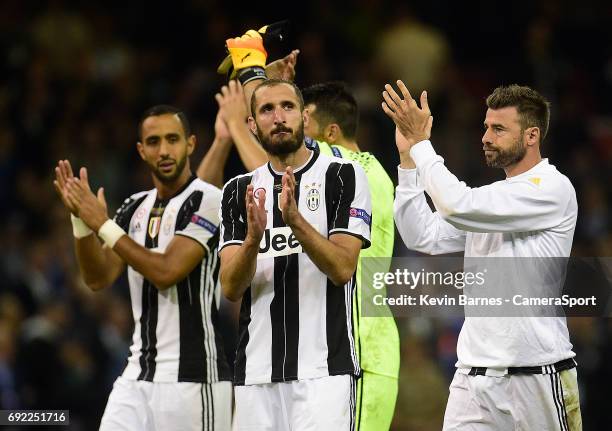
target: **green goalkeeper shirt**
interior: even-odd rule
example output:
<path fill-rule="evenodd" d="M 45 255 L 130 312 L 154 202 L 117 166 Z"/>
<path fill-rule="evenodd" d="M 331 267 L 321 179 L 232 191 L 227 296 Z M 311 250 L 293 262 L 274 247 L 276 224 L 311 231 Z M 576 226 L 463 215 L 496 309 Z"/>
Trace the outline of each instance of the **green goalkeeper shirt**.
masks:
<path fill-rule="evenodd" d="M 355 318 L 356 336 L 359 340 L 359 357 L 361 368 L 365 371 L 397 378 L 399 371 L 399 337 L 394 319 L 389 312 L 386 317 L 366 317 L 360 316 L 363 298 L 362 294 L 372 290 L 362 292 L 361 285 L 361 276 L 364 269 L 363 262 L 372 263 L 376 266 L 376 271 L 388 271 L 394 243 L 394 223 L 393 212 L 394 190 L 393 182 L 375 156 L 368 152 L 355 152 L 340 146 L 331 146 L 327 143 L 307 139 L 307 144 L 312 147 L 318 147 L 321 153 L 338 157 L 357 162 L 365 170 L 371 192 L 372 209 L 371 243 L 370 247 L 361 251 L 357 271 L 357 296 Z M 367 259 L 373 257 L 383 257 L 388 259 L 383 260 Z M 381 263 L 384 267 L 380 268 Z"/>

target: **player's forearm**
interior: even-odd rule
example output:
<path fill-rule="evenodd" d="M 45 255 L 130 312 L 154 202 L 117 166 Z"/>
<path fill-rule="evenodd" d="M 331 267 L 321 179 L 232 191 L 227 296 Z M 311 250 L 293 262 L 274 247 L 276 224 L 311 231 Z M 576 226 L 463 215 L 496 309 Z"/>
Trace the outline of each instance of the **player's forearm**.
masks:
<path fill-rule="evenodd" d="M 228 124 L 228 127 L 242 162 L 248 171 L 252 171 L 269 161 L 267 155 L 244 121 L 236 119 L 231 119 Z"/>
<path fill-rule="evenodd" d="M 188 274 L 182 274 L 177 271 L 178 267 L 177 265 L 169 263 L 165 254 L 155 252 L 145 248 L 138 244 L 127 235 L 123 235 L 116 243 L 112 250 L 119 255 L 127 264 L 156 286 L 158 290 L 164 290 L 174 285 L 183 278 Z"/>
<path fill-rule="evenodd" d="M 103 249 L 102 244 L 96 235 L 92 234 L 79 239 L 75 239 L 75 251 L 77 260 L 84 282 L 91 290 L 95 291 L 100 290 L 109 286 L 115 281 L 112 276 L 112 272 L 110 268 L 111 264 Z"/>
<path fill-rule="evenodd" d="M 292 231 L 306 253 L 317 267 L 337 286 L 342 286 L 350 280 L 356 270 L 357 264 L 357 259 L 353 258 L 344 248 L 335 244 L 331 241 L 323 236 L 317 231 L 300 215 L 291 227 Z"/>
<path fill-rule="evenodd" d="M 243 87 L 245 102 L 247 106 L 247 111 L 249 116 L 253 115 L 252 114 L 251 109 L 251 101 L 252 95 L 257 87 L 263 82 L 263 79 L 255 79 L 246 83 Z"/>
<path fill-rule="evenodd" d="M 231 150 L 231 141 L 225 141 L 216 137 L 197 169 L 196 174 L 201 179 L 220 188 L 223 188 L 223 170 Z"/>
<path fill-rule="evenodd" d="M 398 231 L 405 244 L 410 249 L 431 255 L 463 251 L 465 240 L 465 233 L 456 229 L 431 210 L 426 200 L 422 187 L 419 183 L 416 170 L 400 169 L 398 171 L 398 184 L 394 201 L 394 217 Z"/>
<path fill-rule="evenodd" d="M 220 280 L 223 293 L 226 298 L 232 301 L 236 301 L 240 300 L 251 283 L 255 273 L 257 265 L 257 257 L 259 250 L 259 244 L 252 241 L 246 240 L 239 248 L 233 256 L 226 262 L 222 261 L 220 272 Z"/>
<path fill-rule="evenodd" d="M 416 165 L 412 158 L 410 156 L 409 150 L 404 152 L 400 153 L 400 167 L 403 169 L 416 169 Z"/>
<path fill-rule="evenodd" d="M 520 232 L 542 230 L 557 226 L 573 192 L 572 187 L 538 187 L 526 178 L 512 179 L 497 182 L 480 187 L 471 188 L 449 171 L 441 157 L 436 154 L 429 141 L 423 141 L 412 147 L 410 153 L 418 168 L 419 178 L 439 213 L 445 220 L 456 228 L 466 231 L 479 232 Z"/>

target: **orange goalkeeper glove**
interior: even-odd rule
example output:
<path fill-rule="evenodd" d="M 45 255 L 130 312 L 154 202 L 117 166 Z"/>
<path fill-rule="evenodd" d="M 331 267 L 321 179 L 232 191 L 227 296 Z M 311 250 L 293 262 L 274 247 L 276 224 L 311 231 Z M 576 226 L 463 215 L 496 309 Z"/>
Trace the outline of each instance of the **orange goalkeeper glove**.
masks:
<path fill-rule="evenodd" d="M 218 67 L 217 72 L 221 74 L 227 74 L 230 80 L 237 77 L 243 85 L 254 79 L 265 79 L 265 69 L 267 53 L 263 44 L 275 40 L 283 41 L 283 32 L 287 29 L 288 21 L 285 20 L 262 27 L 257 31 L 250 29 L 243 36 L 236 38 L 231 38 L 226 40 L 226 47 L 229 54 Z"/>

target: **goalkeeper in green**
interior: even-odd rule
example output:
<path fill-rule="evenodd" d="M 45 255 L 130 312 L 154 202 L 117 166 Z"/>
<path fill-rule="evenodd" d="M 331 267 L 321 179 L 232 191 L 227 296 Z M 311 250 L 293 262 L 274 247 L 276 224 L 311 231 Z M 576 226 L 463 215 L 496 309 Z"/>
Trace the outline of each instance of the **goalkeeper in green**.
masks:
<path fill-rule="evenodd" d="M 399 339 L 396 325 L 392 316 L 362 317 L 359 312 L 364 299 L 361 297 L 369 291 L 361 286 L 361 275 L 365 264 L 373 261 L 362 258 L 390 257 L 393 251 L 394 235 L 393 207 L 394 187 L 390 178 L 375 156 L 368 152 L 362 152 L 355 140 L 359 117 L 357 103 L 344 84 L 337 82 L 328 82 L 307 87 L 302 91 L 306 110 L 309 115 L 309 121 L 305 122 L 304 131 L 306 136 L 312 138 L 311 145 L 319 148 L 322 153 L 333 155 L 358 162 L 365 170 L 372 195 L 372 220 L 371 247 L 360 252 L 360 259 L 357 270 L 357 301 L 352 302 L 360 309 L 353 312 L 355 323 L 355 337 L 359 339 L 359 360 L 364 375 L 358 380 L 356 420 L 357 429 L 361 431 L 389 430 L 393 416 L 398 387 L 399 357 Z M 380 271 L 388 271 L 388 265 L 384 268 L 376 268 Z"/>
<path fill-rule="evenodd" d="M 360 257 L 392 257 L 394 234 L 393 209 L 394 186 L 386 171 L 372 154 L 360 151 L 355 139 L 358 121 L 358 108 L 355 100 L 342 83 L 327 83 L 312 86 L 303 91 L 305 107 L 308 112 L 308 118 L 304 124 L 304 131 L 307 137 L 306 142 L 323 153 L 356 161 L 365 169 L 371 190 L 377 190 L 372 195 L 373 214 L 371 247 L 361 252 Z M 391 315 L 378 317 L 361 317 L 358 309 L 354 311 L 356 337 L 359 341 L 358 348 L 363 376 L 358 381 L 357 395 L 356 424 L 359 431 L 377 431 L 389 429 L 393 416 L 398 388 L 399 360 L 399 338 L 394 319 Z M 284 58 L 265 65 L 266 54 L 262 40 L 253 29 L 240 38 L 228 39 L 228 47 L 233 64 L 230 77 L 237 77 L 243 88 L 233 82 L 223 88 L 216 98 L 220 107 L 219 115 L 225 122 L 243 163 L 248 170 L 252 170 L 267 162 L 267 155 L 244 126 L 244 107 L 239 107 L 240 103 L 249 102 L 254 89 L 262 79 L 273 78 L 293 80 L 298 51 L 294 50 Z M 360 259 L 357 271 L 358 289 L 356 289 L 357 301 L 352 301 L 360 310 L 362 302 L 361 274 L 365 260 Z M 259 63 L 240 63 L 245 58 L 250 60 L 255 58 Z M 226 58 L 224 72 L 228 73 Z M 376 270 L 387 271 L 388 266 Z M 247 55 L 250 50 L 254 51 L 253 55 Z"/>

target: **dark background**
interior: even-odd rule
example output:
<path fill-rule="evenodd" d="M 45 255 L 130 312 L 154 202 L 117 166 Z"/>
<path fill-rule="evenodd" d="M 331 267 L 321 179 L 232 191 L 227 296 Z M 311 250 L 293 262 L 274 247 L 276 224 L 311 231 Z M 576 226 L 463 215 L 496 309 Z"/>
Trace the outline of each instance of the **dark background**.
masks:
<path fill-rule="evenodd" d="M 293 6 L 194 1 L 157 6 L 140 2 L 4 1 L 0 3 L 0 337 L 0 406 L 4 409 L 24 408 L 71 409 L 71 430 L 96 430 L 112 383 L 122 369 L 131 333 L 131 316 L 126 281 L 94 296 L 82 283 L 75 263 L 70 222 L 52 187 L 53 168 L 61 157 L 89 169 L 93 187 L 104 186 L 112 212 L 130 194 L 151 187 L 150 177 L 135 150 L 137 119 L 152 104 L 167 103 L 182 107 L 194 125 L 199 145 L 191 165 L 194 169 L 212 140 L 216 105 L 213 95 L 226 80 L 214 72 L 224 53 L 224 39 L 281 19 L 290 19 L 293 26 L 285 42 L 269 48 L 269 61 L 300 48 L 296 81 L 300 87 L 331 79 L 347 80 L 358 99 L 362 115 L 358 140 L 361 148 L 377 155 L 395 181 L 397 163 L 392 124 L 379 108 L 384 84 L 402 78 L 416 94 L 427 88 L 434 119 L 433 143 L 451 170 L 473 187 L 503 178 L 503 171 L 485 168 L 480 141 L 485 110 L 484 98 L 498 85 L 515 83 L 531 85 L 552 102 L 551 128 L 541 151 L 575 184 L 579 205 L 579 219 L 574 241 L 575 256 L 611 256 L 612 246 L 610 203 L 612 163 L 612 2 L 560 1 L 468 2 L 433 0 L 427 2 L 363 1 L 335 5 L 324 1 L 301 2 Z M 439 430 L 456 357 L 456 338 L 462 321 L 455 319 L 398 318 L 402 341 L 402 365 L 399 396 L 393 430 Z M 612 324 L 609 319 L 570 318 L 569 325 L 578 360 L 584 430 L 608 430 Z M 235 152 L 225 168 L 226 178 L 244 171 Z M 396 237 L 396 256 L 410 254 Z"/>

